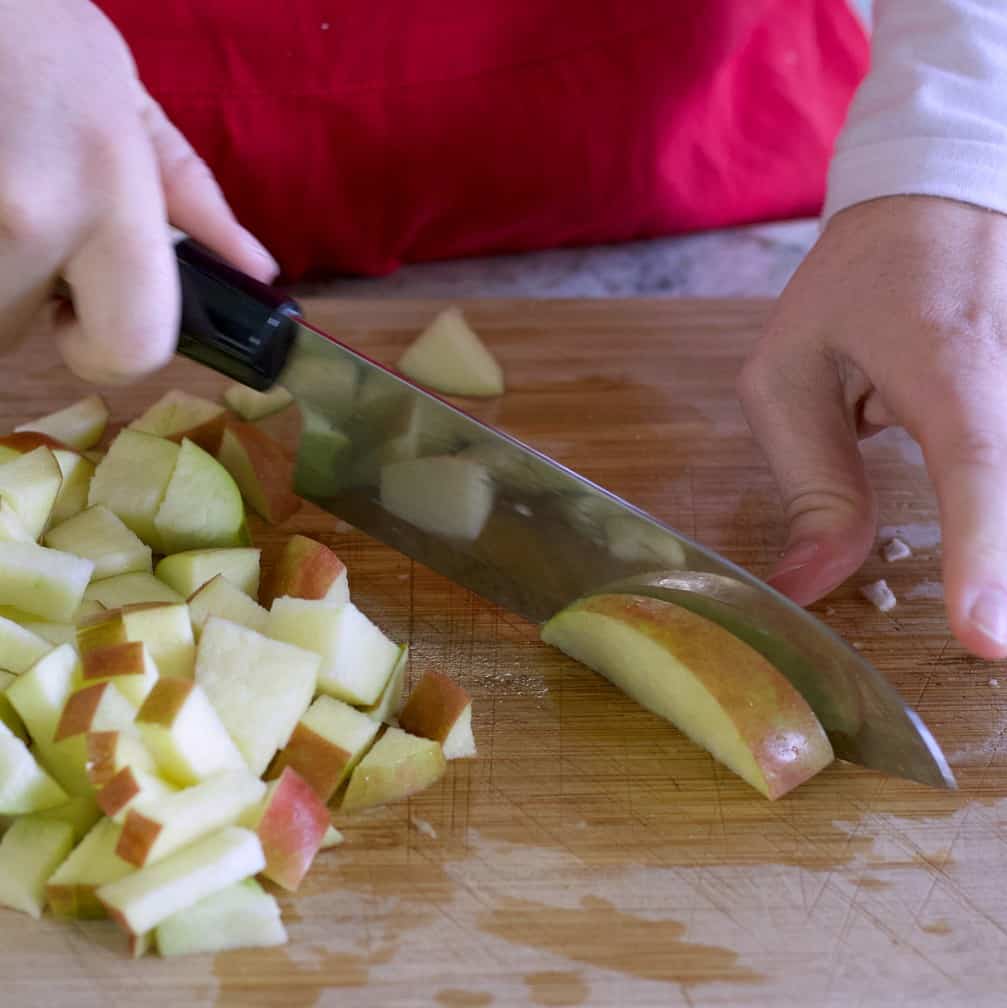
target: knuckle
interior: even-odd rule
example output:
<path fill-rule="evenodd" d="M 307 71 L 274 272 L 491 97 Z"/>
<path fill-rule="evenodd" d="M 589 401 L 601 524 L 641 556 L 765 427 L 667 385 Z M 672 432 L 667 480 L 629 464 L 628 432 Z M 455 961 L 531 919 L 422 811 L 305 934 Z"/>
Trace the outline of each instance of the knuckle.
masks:
<path fill-rule="evenodd" d="M 46 199 L 38 190 L 11 180 L 0 178 L 0 242 L 27 250 L 47 247 L 60 228 L 58 214 L 54 212 L 53 201 Z"/>
<path fill-rule="evenodd" d="M 204 185 L 209 182 L 215 184 L 213 176 L 206 162 L 190 149 L 178 153 L 178 154 L 162 166 L 166 188 L 170 189 L 177 188 L 182 189 L 195 185 Z"/>

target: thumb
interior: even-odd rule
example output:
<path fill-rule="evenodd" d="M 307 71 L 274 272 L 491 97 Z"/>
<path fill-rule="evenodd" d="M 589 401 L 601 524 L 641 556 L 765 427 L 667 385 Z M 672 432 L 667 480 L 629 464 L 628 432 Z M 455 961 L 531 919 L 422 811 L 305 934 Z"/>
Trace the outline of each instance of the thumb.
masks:
<path fill-rule="evenodd" d="M 739 394 L 746 418 L 767 459 L 781 493 L 788 529 L 786 549 L 766 580 L 802 606 L 810 603 L 828 593 L 861 566 L 873 544 L 876 522 L 876 502 L 860 456 L 854 418 L 846 404 L 843 385 L 834 364 L 815 346 L 791 348 L 784 354 L 763 349 L 747 363 L 739 379 Z"/>

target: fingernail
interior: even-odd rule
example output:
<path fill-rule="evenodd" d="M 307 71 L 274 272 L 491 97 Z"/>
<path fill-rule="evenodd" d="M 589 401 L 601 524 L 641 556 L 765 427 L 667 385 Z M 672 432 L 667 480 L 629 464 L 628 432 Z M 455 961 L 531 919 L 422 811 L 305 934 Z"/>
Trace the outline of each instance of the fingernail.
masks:
<path fill-rule="evenodd" d="M 244 231 L 245 239 L 251 251 L 260 258 L 264 260 L 275 272 L 279 272 L 279 265 L 261 242 L 250 232 L 246 230 Z"/>
<path fill-rule="evenodd" d="M 1007 595 L 1000 589 L 987 588 L 980 593 L 969 613 L 969 621 L 992 641 L 999 643 L 1007 643 Z"/>
<path fill-rule="evenodd" d="M 820 551 L 821 545 L 819 541 L 805 541 L 796 543 L 786 549 L 770 575 L 770 579 L 778 578 L 792 573 L 810 563 Z"/>

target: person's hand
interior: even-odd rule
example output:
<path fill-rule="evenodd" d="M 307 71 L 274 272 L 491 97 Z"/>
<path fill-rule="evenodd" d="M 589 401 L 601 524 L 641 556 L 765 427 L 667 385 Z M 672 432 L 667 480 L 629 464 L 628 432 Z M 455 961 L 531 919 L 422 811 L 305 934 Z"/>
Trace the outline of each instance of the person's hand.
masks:
<path fill-rule="evenodd" d="M 891 197 L 857 205 L 834 216 L 782 295 L 765 332 L 739 378 L 739 392 L 749 424 L 767 456 L 783 497 L 789 533 L 785 552 L 768 580 L 802 605 L 829 592 L 860 566 L 872 546 L 876 522 L 875 503 L 858 448 L 858 439 L 889 425 L 902 425 L 920 444 L 939 499 L 947 612 L 952 631 L 967 648 L 985 658 L 1007 657 L 1007 216 L 957 202 L 928 197 Z"/>
<path fill-rule="evenodd" d="M 87 0 L 0 0 L 0 349 L 7 349 L 43 329 L 56 338 L 67 362 L 81 377 L 98 381 L 119 381 L 143 375 L 166 363 L 175 349 L 179 311 L 178 279 L 167 219 L 243 270 L 265 281 L 275 275 L 275 265 L 262 247 L 235 220 L 209 171 L 141 86 L 127 46 L 108 20 Z M 70 287 L 73 305 L 55 308 L 51 299 L 58 278 Z"/>

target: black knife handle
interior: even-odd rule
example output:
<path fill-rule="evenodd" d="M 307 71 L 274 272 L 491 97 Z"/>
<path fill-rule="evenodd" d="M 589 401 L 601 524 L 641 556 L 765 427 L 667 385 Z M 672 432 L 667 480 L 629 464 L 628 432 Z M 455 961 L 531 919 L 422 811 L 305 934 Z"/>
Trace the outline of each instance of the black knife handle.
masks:
<path fill-rule="evenodd" d="M 189 238 L 175 245 L 181 282 L 182 308 L 178 352 L 257 390 L 267 390 L 280 374 L 296 332 L 296 321 L 301 312 L 296 302 L 279 291 L 252 278 L 227 265 Z"/>

